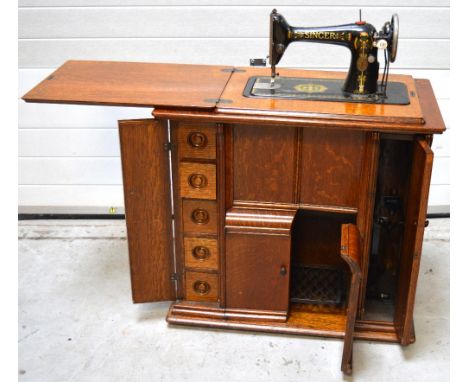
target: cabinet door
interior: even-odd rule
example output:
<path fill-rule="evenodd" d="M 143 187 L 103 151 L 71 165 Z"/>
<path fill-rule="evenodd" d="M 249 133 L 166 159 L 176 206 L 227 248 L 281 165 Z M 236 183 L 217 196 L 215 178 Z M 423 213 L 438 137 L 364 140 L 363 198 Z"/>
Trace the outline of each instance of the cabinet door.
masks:
<path fill-rule="evenodd" d="M 290 259 L 291 251 L 291 239 L 289 235 L 269 235 L 249 233 L 228 233 L 226 237 L 226 307 L 234 309 L 249 309 L 288 312 L 289 300 Z"/>
<path fill-rule="evenodd" d="M 126 219 L 131 275 L 132 296 L 135 303 L 175 299 L 175 282 L 171 281 L 171 275 L 174 269 L 173 256 L 172 224 L 169 156 L 163 145 L 169 140 L 166 122 L 152 119 L 119 121 L 120 142 L 125 200 L 125 215 Z"/>
<path fill-rule="evenodd" d="M 406 205 L 405 230 L 403 240 L 403 244 L 400 263 L 398 289 L 395 304 L 395 323 L 398 335 L 402 344 L 406 345 L 414 341 L 413 328 L 413 312 L 417 282 L 419 270 L 429 191 L 433 159 L 433 153 L 427 141 L 421 138 L 414 140 L 411 174 Z"/>

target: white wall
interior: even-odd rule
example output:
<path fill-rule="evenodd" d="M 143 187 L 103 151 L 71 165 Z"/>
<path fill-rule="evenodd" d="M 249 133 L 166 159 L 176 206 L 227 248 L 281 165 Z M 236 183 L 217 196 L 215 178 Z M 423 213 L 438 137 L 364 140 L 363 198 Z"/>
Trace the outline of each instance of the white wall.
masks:
<path fill-rule="evenodd" d="M 450 127 L 448 116 L 449 88 L 449 0 L 351 0 L 302 0 L 282 1 L 281 5 L 267 0 L 66 0 L 19 0 L 19 97 L 68 59 L 115 60 L 237 65 L 246 67 L 249 58 L 267 56 L 268 18 L 271 8 L 276 7 L 292 25 L 317 26 L 353 22 L 358 16 L 358 9 L 362 8 L 363 18 L 378 28 L 396 12 L 400 15 L 400 37 L 397 61 L 392 66 L 391 72 L 410 74 L 418 78 L 430 78 L 446 123 Z M 117 213 L 123 213 L 123 196 L 117 127 L 117 119 L 150 117 L 151 109 L 61 105 L 27 104 L 19 99 L 19 196 L 20 212 L 65 213 L 107 213 L 110 207 L 117 207 Z M 347 70 L 350 54 L 343 47 L 305 44 L 291 45 L 280 66 Z M 429 201 L 431 212 L 449 212 L 449 193 L 450 129 L 443 135 L 435 138 L 433 146 L 436 155 Z"/>

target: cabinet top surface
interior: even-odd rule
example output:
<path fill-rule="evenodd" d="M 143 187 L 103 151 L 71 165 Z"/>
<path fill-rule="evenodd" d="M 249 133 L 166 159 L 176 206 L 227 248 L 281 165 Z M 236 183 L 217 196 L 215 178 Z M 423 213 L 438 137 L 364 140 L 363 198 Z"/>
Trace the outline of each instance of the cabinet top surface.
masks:
<path fill-rule="evenodd" d="M 310 100 L 269 98 L 249 98 L 244 96 L 243 92 L 248 80 L 254 76 L 269 76 L 269 68 L 248 68 L 233 73 L 221 97 L 230 103 L 224 102 L 217 105 L 217 111 L 225 113 L 251 113 L 268 115 L 310 117 L 319 116 L 363 120 L 373 120 L 414 124 L 424 123 L 418 95 L 413 77 L 405 75 L 390 75 L 389 81 L 400 82 L 406 85 L 409 93 L 410 105 L 395 105 L 347 102 L 314 101 Z M 322 79 L 342 79 L 346 78 L 346 73 L 339 72 L 285 69 L 279 68 L 279 72 L 281 77 L 311 78 Z"/>
<path fill-rule="evenodd" d="M 225 86 L 231 74 L 231 67 L 199 65 L 125 62 L 99 61 L 68 61 L 25 95 L 23 99 L 28 102 L 61 103 L 123 106 L 162 107 L 208 109 L 213 109 Z"/>
<path fill-rule="evenodd" d="M 399 75 L 390 75 L 389 81 L 403 82 L 407 87 L 410 100 L 410 105 L 389 105 L 360 103 L 258 98 L 248 98 L 243 95 L 244 89 L 249 79 L 254 76 L 269 76 L 269 68 L 236 68 L 241 70 L 233 71 L 234 67 L 202 65 L 98 61 L 68 61 L 29 92 L 23 96 L 24 101 L 31 102 L 153 107 L 157 110 L 166 110 L 209 113 L 213 116 L 254 116 L 258 118 L 291 118 L 325 120 L 350 121 L 357 123 L 395 124 L 418 130 L 427 120 L 426 111 L 439 113 L 430 84 L 424 94 L 411 76 Z M 280 69 L 280 75 L 286 77 L 323 78 L 341 79 L 345 77 L 346 73 L 321 71 Z M 441 132 L 445 129 L 442 119 L 438 118 L 439 126 L 425 127 L 420 131 Z M 430 103 L 429 107 L 424 107 L 423 103 Z"/>

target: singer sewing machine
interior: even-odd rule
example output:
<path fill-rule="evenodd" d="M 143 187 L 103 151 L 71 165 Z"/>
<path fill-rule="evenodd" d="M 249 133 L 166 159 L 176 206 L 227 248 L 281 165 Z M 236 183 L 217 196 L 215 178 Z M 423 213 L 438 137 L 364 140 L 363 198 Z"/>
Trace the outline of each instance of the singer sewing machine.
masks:
<path fill-rule="evenodd" d="M 398 16 L 394 14 L 390 22 L 386 22 L 379 32 L 372 25 L 361 20 L 351 24 L 322 27 L 294 27 L 289 25 L 284 17 L 274 9 L 270 15 L 269 62 L 271 66 L 271 78 L 261 77 L 250 78 L 243 94 L 248 97 L 261 97 L 303 99 L 333 101 L 382 103 L 391 104 L 408 104 L 409 100 L 405 84 L 397 82 L 388 82 L 389 64 L 395 61 L 397 53 L 399 28 Z M 348 74 L 345 80 L 317 79 L 312 78 L 305 80 L 301 78 L 279 77 L 276 68 L 287 48 L 292 42 L 311 42 L 338 45 L 348 48 L 352 54 Z M 382 50 L 384 55 L 385 63 L 383 74 L 379 84 L 379 71 L 378 50 Z M 253 66 L 266 64 L 266 60 L 254 59 L 250 61 Z"/>
<path fill-rule="evenodd" d="M 445 128 L 429 81 L 405 75 L 388 75 L 388 65 L 396 59 L 398 36 L 398 19 L 395 15 L 378 33 L 368 22 L 321 28 L 298 28 L 290 26 L 275 10 L 270 15 L 270 74 L 267 68 L 100 61 L 68 61 L 22 98 L 28 102 L 153 107 L 152 118 L 119 121 L 119 128 L 133 302 L 173 301 L 166 318 L 170 324 L 340 338 L 345 339 L 341 367 L 345 373 L 351 373 L 353 339 L 394 342 L 405 346 L 415 341 L 413 313 L 433 159 L 431 147 L 433 134 L 441 134 Z M 349 73 L 283 69 L 278 76 L 277 67 L 289 44 L 298 40 L 343 45 L 352 51 Z M 385 67 L 379 84 L 378 49 L 384 50 Z"/>

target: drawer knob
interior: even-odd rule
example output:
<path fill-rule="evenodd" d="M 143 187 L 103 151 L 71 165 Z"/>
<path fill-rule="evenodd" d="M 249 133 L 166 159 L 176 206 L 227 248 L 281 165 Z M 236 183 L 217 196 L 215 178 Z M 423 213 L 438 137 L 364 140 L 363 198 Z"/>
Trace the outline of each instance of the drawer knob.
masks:
<path fill-rule="evenodd" d="M 193 132 L 188 135 L 188 142 L 192 147 L 201 149 L 202 148 L 206 147 L 207 143 L 207 138 L 205 134 L 200 132 Z"/>
<path fill-rule="evenodd" d="M 203 281 L 197 280 L 193 285 L 193 289 L 197 294 L 202 295 L 206 295 L 210 292 L 211 288 L 209 283 L 205 281 Z"/>
<path fill-rule="evenodd" d="M 199 189 L 204 188 L 206 187 L 208 182 L 206 176 L 202 174 L 194 173 L 189 176 L 188 181 L 189 185 L 194 188 Z"/>
<path fill-rule="evenodd" d="M 196 224 L 201 224 L 199 225 L 207 224 L 209 221 L 209 212 L 203 209 L 198 208 L 194 210 L 193 211 L 191 215 L 191 220 Z"/>
<path fill-rule="evenodd" d="M 207 260 L 210 256 L 210 252 L 209 249 L 203 246 L 197 246 L 193 248 L 192 253 L 193 257 L 197 260 L 199 261 L 203 261 Z"/>
<path fill-rule="evenodd" d="M 280 274 L 281 276 L 285 276 L 287 274 L 287 270 L 285 266 L 281 266 L 280 270 Z"/>

